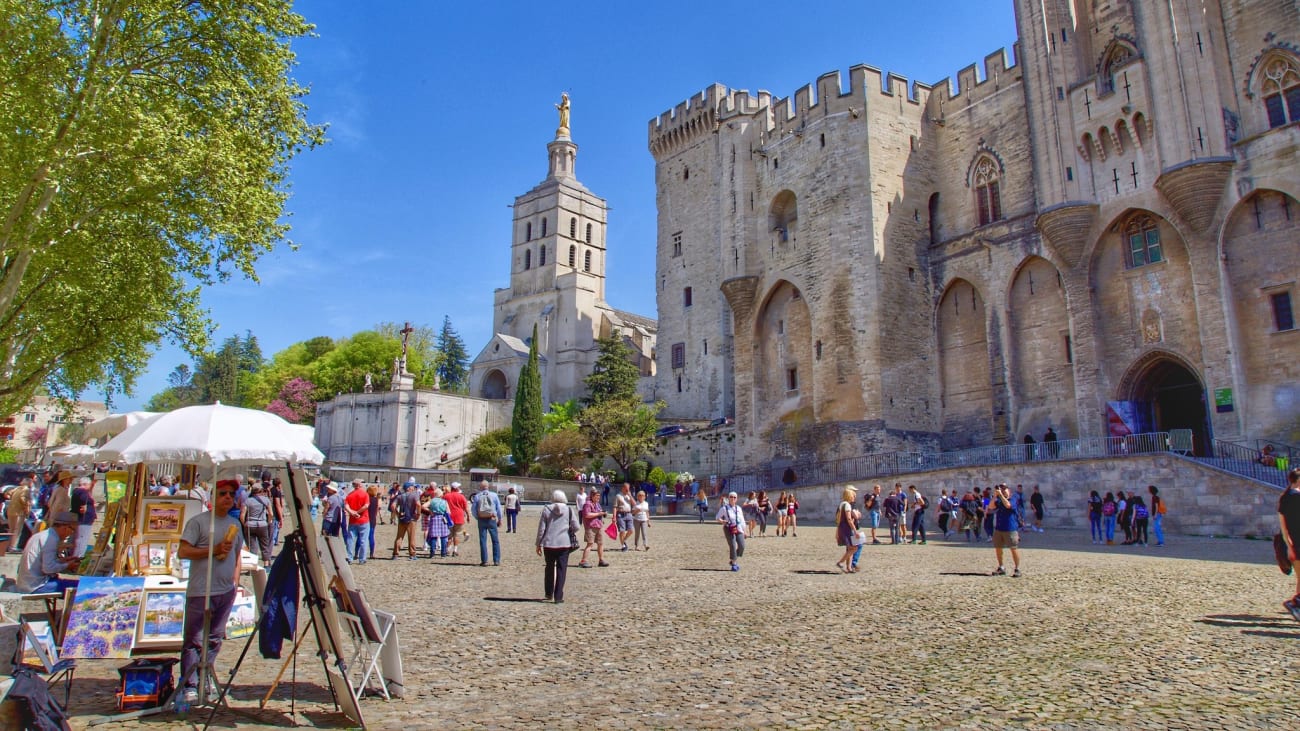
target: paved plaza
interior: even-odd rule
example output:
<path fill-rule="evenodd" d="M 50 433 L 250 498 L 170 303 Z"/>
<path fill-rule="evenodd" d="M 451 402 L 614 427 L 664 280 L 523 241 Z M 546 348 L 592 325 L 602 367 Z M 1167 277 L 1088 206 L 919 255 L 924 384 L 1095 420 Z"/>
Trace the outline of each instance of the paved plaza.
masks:
<path fill-rule="evenodd" d="M 995 564 L 991 546 L 932 538 L 928 545 L 866 546 L 862 573 L 841 575 L 831 527 L 801 526 L 797 537 L 752 539 L 737 573 L 729 571 L 721 527 L 683 518 L 659 518 L 651 526 L 652 551 L 607 554 L 609 568 L 571 569 L 565 604 L 542 603 L 542 561 L 532 550 L 538 508 L 527 508 L 519 534 L 503 535 L 503 565 L 480 568 L 476 537 L 458 559 L 387 560 L 390 550 L 354 571 L 374 606 L 398 614 L 407 684 L 406 700 L 365 699 L 361 707 L 371 729 L 702 728 L 1009 728 L 1300 729 L 1294 659 L 1300 627 L 1280 606 L 1293 580 L 1277 572 L 1267 542 L 1171 536 L 1167 547 L 1091 546 L 1086 532 L 1023 534 L 1025 577 L 988 577 Z M 256 704 L 280 665 L 253 650 L 236 677 L 234 705 L 248 715 L 218 714 L 215 728 L 260 728 L 292 726 L 286 685 L 263 711 Z M 71 701 L 74 729 L 110 710 L 120 661 L 82 661 Z M 310 638 L 298 662 L 297 724 L 332 728 L 348 726 L 331 706 Z M 161 715 L 97 728 L 177 728 L 175 716 Z M 229 642 L 218 663 L 223 680 L 244 641 Z M 381 526 L 379 543 L 391 545 L 394 527 Z"/>

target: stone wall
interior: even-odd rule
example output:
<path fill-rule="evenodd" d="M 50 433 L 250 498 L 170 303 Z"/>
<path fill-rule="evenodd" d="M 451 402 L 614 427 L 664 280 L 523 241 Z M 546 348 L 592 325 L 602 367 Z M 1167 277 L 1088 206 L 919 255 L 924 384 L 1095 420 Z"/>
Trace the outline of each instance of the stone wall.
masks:
<path fill-rule="evenodd" d="M 1148 502 L 1147 485 L 1155 485 L 1168 507 L 1163 529 L 1170 534 L 1252 537 L 1271 536 L 1278 528 L 1276 509 L 1281 490 L 1236 477 L 1175 455 L 1164 454 L 1113 460 L 1091 460 L 958 469 L 904 475 L 876 481 L 855 481 L 860 501 L 878 481 L 887 491 L 898 481 L 906 487 L 915 484 L 931 504 L 927 522 L 928 532 L 937 528 L 933 510 L 940 491 L 957 490 L 959 494 L 977 486 L 981 488 L 1004 481 L 1013 488 L 1022 484 L 1027 499 L 1037 484 L 1045 499 L 1044 527 L 1089 531 L 1086 501 L 1092 489 L 1100 493 L 1137 490 Z M 801 517 L 816 521 L 832 521 L 843 485 L 797 488 Z"/>
<path fill-rule="evenodd" d="M 451 462 L 458 461 L 476 436 L 511 424 L 513 403 L 509 401 L 489 400 L 435 391 L 410 390 L 341 395 L 317 405 L 316 426 L 316 443 L 330 462 L 341 464 L 359 464 L 422 468 L 438 467 L 441 454 L 447 453 Z"/>

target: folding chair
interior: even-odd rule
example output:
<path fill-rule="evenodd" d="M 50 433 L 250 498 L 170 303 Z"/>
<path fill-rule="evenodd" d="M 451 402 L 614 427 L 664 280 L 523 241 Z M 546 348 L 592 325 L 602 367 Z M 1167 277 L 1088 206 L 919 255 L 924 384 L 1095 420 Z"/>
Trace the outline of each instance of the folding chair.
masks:
<path fill-rule="evenodd" d="M 29 647 L 40 664 L 22 663 L 44 677 L 48 686 L 52 688 L 58 683 L 62 682 L 64 698 L 63 706 L 66 710 L 70 697 L 71 684 L 76 668 L 76 659 L 59 659 L 57 646 L 54 642 L 53 632 L 48 622 L 38 620 L 30 622 L 24 620 L 21 624 L 22 634 L 19 651 L 20 659 L 25 654 L 24 647 Z"/>
<path fill-rule="evenodd" d="M 387 700 L 391 700 L 385 679 L 379 669 L 382 651 L 392 631 L 394 623 L 393 619 L 373 614 L 367 611 L 364 619 L 356 614 L 345 612 L 338 613 L 353 644 L 353 652 L 348 663 L 349 673 L 354 675 L 353 689 L 358 702 L 365 691 L 371 678 L 377 679 L 377 689 Z"/>

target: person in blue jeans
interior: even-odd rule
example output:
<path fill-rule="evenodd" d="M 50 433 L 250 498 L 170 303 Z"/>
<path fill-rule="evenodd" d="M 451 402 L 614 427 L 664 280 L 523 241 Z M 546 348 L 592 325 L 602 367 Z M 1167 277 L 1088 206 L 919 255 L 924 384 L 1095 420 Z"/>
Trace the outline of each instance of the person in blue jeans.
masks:
<path fill-rule="evenodd" d="M 370 497 L 360 479 L 353 481 L 353 487 L 344 499 L 344 506 L 348 521 L 346 548 L 349 562 L 365 564 L 368 558 L 369 537 L 371 528 L 369 519 Z"/>
<path fill-rule="evenodd" d="M 1157 487 L 1153 485 L 1149 485 L 1148 490 L 1151 497 L 1151 502 L 1150 511 L 1152 528 L 1154 532 L 1156 540 L 1156 547 L 1164 546 L 1163 516 L 1166 510 L 1163 499 L 1159 497 L 1159 491 Z"/>
<path fill-rule="evenodd" d="M 498 497 L 490 488 L 492 484 L 484 480 L 480 485 L 480 490 L 471 501 L 471 513 L 477 518 L 480 553 L 480 566 L 487 566 L 487 540 L 490 535 L 492 546 L 492 565 L 500 565 L 500 547 L 498 527 L 503 519 L 502 507 Z"/>

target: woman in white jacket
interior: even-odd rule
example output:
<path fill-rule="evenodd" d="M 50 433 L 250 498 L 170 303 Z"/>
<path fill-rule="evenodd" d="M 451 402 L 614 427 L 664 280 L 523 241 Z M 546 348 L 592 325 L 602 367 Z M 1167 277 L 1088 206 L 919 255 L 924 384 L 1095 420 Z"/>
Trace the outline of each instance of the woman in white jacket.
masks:
<path fill-rule="evenodd" d="M 552 494 L 552 502 L 542 510 L 537 533 L 536 550 L 539 556 L 544 556 L 546 561 L 544 580 L 545 599 L 558 604 L 564 601 L 564 590 L 569 553 L 576 548 L 578 531 L 580 526 L 577 511 L 567 504 L 567 498 L 564 491 L 556 489 Z"/>

